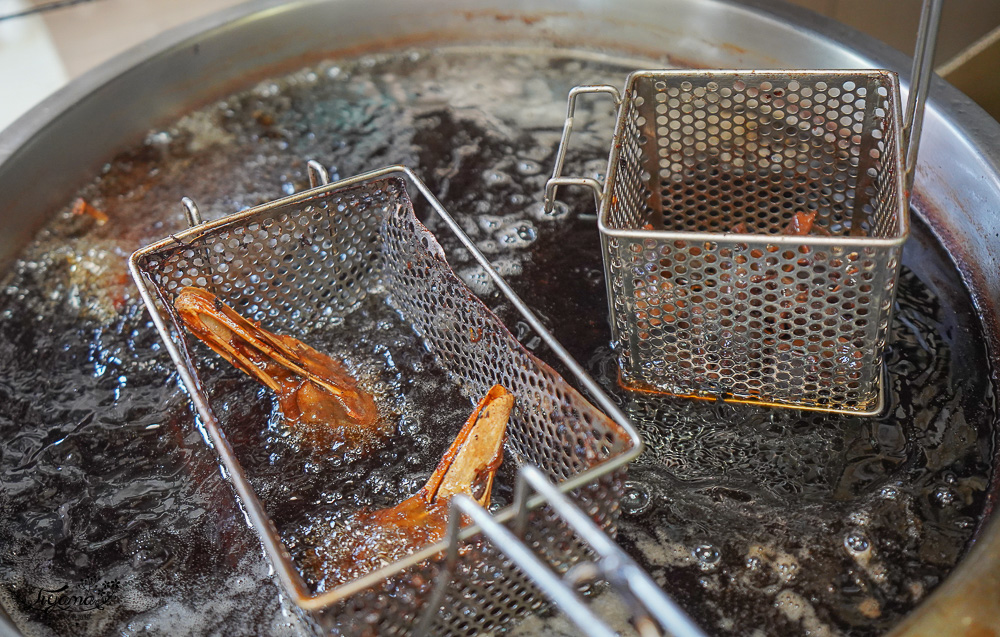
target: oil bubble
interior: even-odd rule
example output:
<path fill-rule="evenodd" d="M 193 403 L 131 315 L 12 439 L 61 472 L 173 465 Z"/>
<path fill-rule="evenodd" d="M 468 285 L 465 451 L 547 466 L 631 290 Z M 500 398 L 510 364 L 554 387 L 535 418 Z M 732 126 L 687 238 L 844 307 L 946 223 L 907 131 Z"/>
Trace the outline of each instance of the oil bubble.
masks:
<path fill-rule="evenodd" d="M 493 292 L 495 288 L 493 281 L 488 276 L 483 268 L 478 265 L 473 267 L 464 269 L 459 272 L 459 276 L 474 293 L 481 296 L 489 294 Z"/>
<path fill-rule="evenodd" d="M 503 277 L 510 277 L 519 276 L 523 271 L 523 266 L 520 261 L 510 258 L 501 258 L 492 262 L 492 265 L 496 272 Z"/>
<path fill-rule="evenodd" d="M 430 436 L 426 434 L 417 434 L 411 437 L 410 444 L 412 448 L 418 450 L 426 450 L 431 444 L 432 440 Z M 407 459 L 417 463 L 420 459 L 415 456 L 411 456 Z"/>
<path fill-rule="evenodd" d="M 545 212 L 544 202 L 540 201 L 534 203 L 527 207 L 527 212 L 536 219 L 541 220 L 557 220 L 568 216 L 570 210 L 568 204 L 558 200 L 553 203 L 552 211 Z"/>
<path fill-rule="evenodd" d="M 146 145 L 159 145 L 164 146 L 168 144 L 172 141 L 172 136 L 169 132 L 161 131 L 149 135 L 146 140 Z"/>
<path fill-rule="evenodd" d="M 844 540 L 844 546 L 849 552 L 856 553 L 862 553 L 868 550 L 870 546 L 869 540 L 867 538 L 863 533 L 856 531 L 847 534 Z"/>
<path fill-rule="evenodd" d="M 420 429 L 420 423 L 414 418 L 412 418 L 407 415 L 403 415 L 399 420 L 398 431 L 401 435 L 413 436 L 419 433 Z"/>
<path fill-rule="evenodd" d="M 523 221 L 507 226 L 501 230 L 495 235 L 500 245 L 510 248 L 523 248 L 527 247 L 533 243 L 537 237 L 537 231 L 532 223 L 528 221 Z"/>
<path fill-rule="evenodd" d="M 502 171 L 496 170 L 486 170 L 483 174 L 483 178 L 487 185 L 492 186 L 504 185 L 510 183 L 511 179 L 510 175 Z"/>
<path fill-rule="evenodd" d="M 932 495 L 934 502 L 943 507 L 948 506 L 954 503 L 956 497 L 954 491 L 947 487 L 942 486 L 935 489 Z"/>
<path fill-rule="evenodd" d="M 529 159 L 520 159 L 516 165 L 516 169 L 519 174 L 526 175 L 532 175 L 540 173 L 542 169 L 541 165 L 537 162 Z"/>
<path fill-rule="evenodd" d="M 870 514 L 866 511 L 857 511 L 850 514 L 848 517 L 849 522 L 853 525 L 860 526 L 867 526 L 870 522 Z"/>
<path fill-rule="evenodd" d="M 634 482 L 626 482 L 621 504 L 624 514 L 635 516 L 640 515 L 649 510 L 652 500 L 648 487 L 642 484 Z"/>
<path fill-rule="evenodd" d="M 425 471 L 421 471 L 408 474 L 402 477 L 399 484 L 398 493 L 403 494 L 411 494 L 416 492 L 426 483 L 430 476 L 430 472 Z"/>
<path fill-rule="evenodd" d="M 593 159 L 586 162 L 583 169 L 583 174 L 602 183 L 606 175 L 606 171 L 608 164 L 606 159 Z"/>
<path fill-rule="evenodd" d="M 495 240 L 491 239 L 487 239 L 476 243 L 477 248 L 484 254 L 494 254 L 499 252 L 499 244 Z"/>
<path fill-rule="evenodd" d="M 502 228 L 504 224 L 504 218 L 494 215 L 479 215 L 476 220 L 480 228 L 485 231 L 492 232 Z"/>
<path fill-rule="evenodd" d="M 693 549 L 692 553 L 698 562 L 699 567 L 704 571 L 710 571 L 715 569 L 718 565 L 721 559 L 721 553 L 717 548 L 709 544 L 703 544 L 697 546 Z"/>

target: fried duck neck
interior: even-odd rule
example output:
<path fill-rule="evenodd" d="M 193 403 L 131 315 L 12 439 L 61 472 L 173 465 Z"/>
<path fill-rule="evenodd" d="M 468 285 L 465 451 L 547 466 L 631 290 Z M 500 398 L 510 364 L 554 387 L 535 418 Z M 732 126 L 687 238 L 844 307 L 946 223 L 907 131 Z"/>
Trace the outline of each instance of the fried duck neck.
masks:
<path fill-rule="evenodd" d="M 175 298 L 174 307 L 181 322 L 193 334 L 234 366 L 254 378 L 275 393 L 285 422 L 319 448 L 366 452 L 387 435 L 387 426 L 379 421 L 379 414 L 371 394 L 362 389 L 341 363 L 292 337 L 274 334 L 247 320 L 208 291 L 200 288 L 187 287 Z"/>
<path fill-rule="evenodd" d="M 489 506 L 494 477 L 503 459 L 503 442 L 510 413 L 514 403 L 513 395 L 500 385 L 495 385 L 482 399 L 438 464 L 427 483 L 415 494 L 392 507 L 376 510 L 362 509 L 349 517 L 307 554 L 305 564 L 315 575 L 322 588 L 328 590 L 382 567 L 443 539 L 447 531 L 450 499 L 460 493 L 471 497 L 482 506 Z"/>

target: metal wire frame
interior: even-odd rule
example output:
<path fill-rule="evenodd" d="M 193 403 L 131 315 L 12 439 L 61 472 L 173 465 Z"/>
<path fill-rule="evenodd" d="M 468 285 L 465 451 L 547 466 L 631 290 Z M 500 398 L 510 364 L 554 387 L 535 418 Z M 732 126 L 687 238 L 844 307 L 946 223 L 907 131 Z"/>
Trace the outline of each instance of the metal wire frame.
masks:
<path fill-rule="evenodd" d="M 784 250 L 794 250 L 804 245 L 814 249 L 836 249 L 848 243 L 887 254 L 897 253 L 909 234 L 908 206 L 904 188 L 905 176 L 902 152 L 892 152 L 887 159 L 891 172 L 891 189 L 899 195 L 891 208 L 896 220 L 885 237 L 857 236 L 833 236 L 755 235 L 724 231 L 656 229 L 633 227 L 618 227 L 612 220 L 613 211 L 622 205 L 619 181 L 627 145 L 636 143 L 627 121 L 631 102 L 636 99 L 640 82 L 669 78 L 707 80 L 736 76 L 773 77 L 791 78 L 805 83 L 811 78 L 855 77 L 860 72 L 853 70 L 639 70 L 628 75 L 624 93 L 609 85 L 577 86 L 569 92 L 566 119 L 552 174 L 546 185 L 544 206 L 552 209 L 559 185 L 584 186 L 593 192 L 598 213 L 598 228 L 602 238 L 609 309 L 613 329 L 619 341 L 633 334 L 620 325 L 630 313 L 623 311 L 619 304 L 628 305 L 612 290 L 612 280 L 625 266 L 612 267 L 609 263 L 609 242 L 636 243 L 651 242 L 656 246 L 668 246 L 677 242 L 693 245 L 745 242 L 759 248 L 765 245 Z M 562 176 L 565 155 L 574 125 L 577 98 L 590 94 L 603 94 L 611 97 L 617 110 L 616 124 L 612 139 L 606 174 L 603 183 L 594 179 Z M 721 394 L 709 388 L 680 391 L 621 377 L 620 384 L 634 390 L 667 393 L 681 397 L 696 398 L 825 412 L 870 416 L 881 412 L 885 405 L 884 372 L 880 370 L 874 374 L 870 402 L 862 406 L 843 407 L 838 404 L 813 404 L 763 395 L 758 397 Z M 889 124 L 894 139 L 901 139 L 901 115 L 898 100 L 889 99 Z M 871 72 L 885 78 L 894 94 L 899 94 L 895 74 L 888 71 Z M 894 279 L 898 264 L 881 275 Z"/>
<path fill-rule="evenodd" d="M 686 70 L 678 71 L 636 71 L 628 76 L 624 95 L 614 86 L 601 85 L 579 86 L 569 91 L 566 117 L 551 176 L 545 186 L 544 208 L 551 211 L 559 186 L 583 186 L 593 191 L 603 245 L 610 317 L 616 342 L 627 338 L 632 345 L 636 334 L 635 310 L 611 287 L 617 271 L 608 261 L 623 261 L 622 253 L 609 254 L 610 246 L 649 242 L 659 248 L 675 242 L 679 248 L 684 242 L 731 245 L 737 236 L 750 245 L 751 236 L 701 227 L 688 230 L 642 228 L 612 223 L 612 210 L 623 193 L 618 172 L 628 155 L 624 148 L 635 145 L 638 132 L 625 123 L 631 109 L 643 101 L 636 83 L 642 79 L 726 78 L 743 72 L 733 70 Z M 878 303 L 888 299 L 889 308 L 879 320 L 890 321 L 899 261 L 897 256 L 910 231 L 908 215 L 924 113 L 933 64 L 933 52 L 940 20 L 942 0 L 923 0 L 912 70 L 910 90 L 904 117 L 899 108 L 897 77 L 889 71 L 867 71 L 883 75 L 890 90 L 887 125 L 888 133 L 897 143 L 887 160 L 888 212 L 895 217 L 895 225 L 882 236 L 860 236 L 853 231 L 864 226 L 863 207 L 855 202 L 850 236 L 811 236 L 753 235 L 752 246 L 791 250 L 799 248 L 838 250 L 846 245 L 879 255 L 886 267 L 874 273 L 890 285 Z M 620 383 L 632 389 L 769 406 L 869 416 L 881 413 L 885 403 L 885 368 L 866 374 L 857 382 L 863 390 L 852 393 L 834 381 L 820 386 L 824 392 L 832 388 L 847 395 L 845 402 L 803 399 L 765 393 L 756 397 L 748 390 L 728 394 L 713 387 L 674 386 L 665 378 L 625 378 L 626 369 L 648 361 L 648 357 L 637 361 L 635 352 L 622 349 Z M 617 114 L 605 180 L 562 176 L 569 139 L 574 127 L 577 98 L 587 94 L 604 94 L 612 97 Z M 804 81 L 858 74 L 850 70 L 788 70 L 746 72 Z M 864 330 L 869 349 L 855 352 L 878 365 L 888 334 Z M 629 201 L 634 185 L 624 188 L 624 201 Z M 763 381 L 765 386 L 779 392 L 778 385 Z M 652 118 L 650 104 L 640 111 Z M 870 107 L 865 115 L 865 127 L 869 127 Z M 843 368 L 834 373 L 844 375 Z"/>
<path fill-rule="evenodd" d="M 460 495 L 451 500 L 447 537 L 448 545 L 444 567 L 438 575 L 433 593 L 415 632 L 416 637 L 428 635 L 435 614 L 439 611 L 445 591 L 453 576 L 458 560 L 458 550 L 462 540 L 481 532 L 523 571 L 585 637 L 614 637 L 617 633 L 593 612 L 573 588 L 578 585 L 599 581 L 607 581 L 629 608 L 631 624 L 642 637 L 669 635 L 676 637 L 706 637 L 706 635 L 646 573 L 555 485 L 536 466 L 524 465 L 518 471 L 513 508 L 515 515 L 509 529 L 469 497 Z M 591 547 L 597 556 L 595 561 L 577 563 L 560 578 L 523 543 L 529 511 L 547 505 L 581 538 Z M 472 519 L 476 527 L 462 528 L 459 523 L 464 515 Z"/>
<path fill-rule="evenodd" d="M 560 483 L 558 489 L 562 492 L 569 492 L 624 467 L 642 452 L 643 442 L 627 417 L 597 383 L 560 343 L 498 273 L 425 184 L 407 167 L 399 165 L 378 169 L 330 184 L 327 172 L 318 162 L 310 161 L 307 165 L 312 188 L 214 221 L 203 222 L 195 203 L 186 197 L 183 203 L 184 213 L 193 227 L 136 251 L 129 259 L 129 268 L 156 328 L 163 335 L 170 334 L 170 329 L 156 308 L 156 296 L 140 268 L 140 260 L 149 254 L 168 246 L 193 240 L 220 227 L 278 208 L 301 202 L 327 193 L 391 175 L 403 177 L 415 188 L 490 277 L 506 299 L 565 366 L 598 407 L 625 431 L 631 445 L 629 450 Z M 300 609 L 307 611 L 321 611 L 447 549 L 446 541 L 429 546 L 394 563 L 327 592 L 314 596 L 296 569 L 277 532 L 214 416 L 203 392 L 191 392 L 190 397 L 245 509 L 248 519 L 257 532 L 285 590 Z M 185 386 L 198 387 L 197 380 L 187 365 L 187 357 L 172 339 L 163 337 L 164 345 L 171 357 Z M 497 522 L 504 523 L 515 517 L 514 507 L 508 507 L 495 514 Z M 474 525 L 468 532 L 479 530 Z"/>

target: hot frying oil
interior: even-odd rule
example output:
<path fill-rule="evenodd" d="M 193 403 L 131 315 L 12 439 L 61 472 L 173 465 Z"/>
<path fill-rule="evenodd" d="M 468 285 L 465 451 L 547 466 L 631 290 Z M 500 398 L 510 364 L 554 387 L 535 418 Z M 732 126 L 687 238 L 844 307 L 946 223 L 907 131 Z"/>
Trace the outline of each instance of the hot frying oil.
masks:
<path fill-rule="evenodd" d="M 393 163 L 405 163 L 425 180 L 480 248 L 571 351 L 624 407 L 647 439 L 648 450 L 631 468 L 618 541 L 712 634 L 879 634 L 924 600 L 959 562 L 984 516 L 996 417 L 979 319 L 950 261 L 919 222 L 906 249 L 887 363 L 890 381 L 887 413 L 870 419 L 629 396 L 616 387 L 596 220 L 588 193 L 569 193 L 552 215 L 543 212 L 540 199 L 562 128 L 566 93 L 574 84 L 622 83 L 629 69 L 663 64 L 557 52 L 482 49 L 411 51 L 347 60 L 329 60 L 236 93 L 164 126 L 112 159 L 77 195 L 109 218 L 74 215 L 71 200 L 23 252 L 0 288 L 0 551 L 0 598 L 26 634 L 298 634 L 301 626 L 279 587 L 194 415 L 124 268 L 128 253 L 183 227 L 178 201 L 190 195 L 210 220 L 302 189 L 308 185 L 304 159 L 316 159 L 331 169 L 335 179 Z M 387 444 L 369 457 L 343 460 L 304 446 L 282 422 L 267 391 L 206 350 L 200 354 L 213 395 L 221 399 L 224 427 L 295 558 L 353 507 L 391 505 L 419 488 L 472 407 L 452 390 L 399 316 L 373 301 L 336 328 L 299 337 L 344 361 L 375 394 L 394 431 Z M 566 174 L 600 178 L 605 168 L 613 116 L 610 104 L 580 105 Z M 485 274 L 459 245 L 445 241 L 452 264 L 468 285 L 494 307 L 529 348 L 539 341 L 500 300 Z M 53 591 L 99 595 L 100 607 L 61 609 Z M 556 634 L 558 618 L 525 623 L 528 634 Z M 509 472 L 496 481 L 500 503 L 511 483 Z"/>

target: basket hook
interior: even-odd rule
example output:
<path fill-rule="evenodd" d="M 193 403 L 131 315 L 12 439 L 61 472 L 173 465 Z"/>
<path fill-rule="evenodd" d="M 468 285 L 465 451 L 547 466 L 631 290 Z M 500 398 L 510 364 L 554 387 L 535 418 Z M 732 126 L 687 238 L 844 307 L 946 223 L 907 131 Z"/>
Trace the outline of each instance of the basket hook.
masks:
<path fill-rule="evenodd" d="M 330 184 L 330 178 L 329 173 L 325 167 L 319 162 L 316 160 L 309 160 L 307 163 L 307 171 L 311 189 Z"/>
<path fill-rule="evenodd" d="M 599 209 L 604 185 L 596 179 L 580 177 L 563 177 L 562 174 L 570 136 L 573 130 L 576 104 L 579 95 L 604 93 L 611 96 L 616 108 L 622 104 L 622 98 L 620 92 L 616 87 L 609 85 L 585 85 L 572 88 L 568 94 L 567 113 L 552 175 L 546 183 L 544 199 L 544 209 L 545 213 L 551 213 L 554 207 L 558 186 L 583 186 L 591 189 L 595 199 L 595 206 Z"/>
<path fill-rule="evenodd" d="M 199 209 L 194 200 L 184 195 L 181 200 L 182 205 L 185 216 L 188 223 L 189 227 L 194 227 L 200 225 L 204 222 Z"/>

